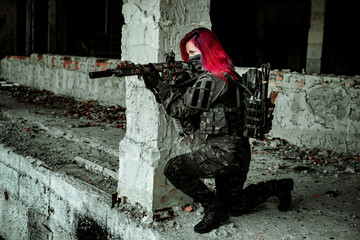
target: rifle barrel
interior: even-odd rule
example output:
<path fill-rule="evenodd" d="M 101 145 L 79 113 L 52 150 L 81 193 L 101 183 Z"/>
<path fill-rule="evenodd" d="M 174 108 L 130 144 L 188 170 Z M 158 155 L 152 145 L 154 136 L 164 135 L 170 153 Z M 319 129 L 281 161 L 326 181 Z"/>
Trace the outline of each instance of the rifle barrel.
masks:
<path fill-rule="evenodd" d="M 103 71 L 90 72 L 89 75 L 89 77 L 92 79 L 98 78 L 109 77 L 113 75 L 113 71 L 110 69 Z"/>
<path fill-rule="evenodd" d="M 132 63 L 127 62 L 126 64 L 122 64 L 118 66 L 118 67 L 114 69 L 110 69 L 103 71 L 90 72 L 88 76 L 92 79 L 98 78 L 109 77 L 113 76 L 120 77 L 138 75 L 151 71 L 151 69 L 150 64 L 140 64 L 136 65 Z M 186 62 L 180 61 L 175 61 L 177 62 L 166 63 L 168 62 L 160 63 L 152 63 L 152 64 L 155 68 L 157 72 L 161 72 L 165 69 L 171 68 L 175 66 L 182 64 Z"/>

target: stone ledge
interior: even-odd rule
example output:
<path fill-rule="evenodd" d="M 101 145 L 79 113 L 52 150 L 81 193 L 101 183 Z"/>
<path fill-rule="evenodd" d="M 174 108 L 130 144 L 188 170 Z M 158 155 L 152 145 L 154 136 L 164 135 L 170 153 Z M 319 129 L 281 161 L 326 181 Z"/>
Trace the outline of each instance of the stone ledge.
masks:
<path fill-rule="evenodd" d="M 77 239 L 76 235 L 79 231 L 80 222 L 84 219 L 91 219 L 106 232 L 109 239 L 136 239 L 140 236 L 145 239 L 163 239 L 160 237 L 154 237 L 159 234 L 151 229 L 139 228 L 137 221 L 130 218 L 128 212 L 122 212 L 117 208 L 111 208 L 111 195 L 70 175 L 60 172 L 55 172 L 47 168 L 41 161 L 31 158 L 20 156 L 8 150 L 2 145 L 0 145 L 1 160 L 0 161 L 0 168 L 2 176 L 6 176 L 2 173 L 17 173 L 15 174 L 6 174 L 7 178 L 0 181 L 0 186 L 1 190 L 7 189 L 9 199 L 5 199 L 3 193 L 0 199 L 0 209 L 2 217 L 0 225 L 0 235 L 12 239 L 19 239 L 19 236 L 28 237 L 33 240 L 32 229 L 26 226 L 36 226 L 37 235 L 50 236 L 54 239 Z M 17 161 L 21 161 L 20 165 L 24 165 L 28 166 L 25 172 L 17 169 L 18 165 Z M 23 217 L 14 221 L 14 212 L 22 213 Z M 7 162 L 13 162 L 12 166 L 5 165 L 2 159 L 7 159 Z M 16 196 L 16 192 L 20 192 L 19 196 Z M 37 214 L 25 214 L 31 212 Z M 13 223 L 10 225 L 1 223 L 9 223 Z M 11 208 L 13 213 L 9 213 Z"/>
<path fill-rule="evenodd" d="M 1 65 L 0 77 L 8 81 L 41 89 L 45 89 L 53 92 L 57 94 L 62 94 L 74 97 L 78 99 L 87 100 L 96 100 L 108 104 L 118 104 L 125 107 L 125 85 L 124 78 L 111 77 L 98 79 L 89 79 L 88 73 L 94 71 L 102 71 L 111 68 L 116 68 L 121 61 L 116 59 L 99 59 L 92 57 L 84 57 L 44 54 L 38 54 L 34 53 L 30 57 L 20 56 L 8 56 L 1 60 Z"/>

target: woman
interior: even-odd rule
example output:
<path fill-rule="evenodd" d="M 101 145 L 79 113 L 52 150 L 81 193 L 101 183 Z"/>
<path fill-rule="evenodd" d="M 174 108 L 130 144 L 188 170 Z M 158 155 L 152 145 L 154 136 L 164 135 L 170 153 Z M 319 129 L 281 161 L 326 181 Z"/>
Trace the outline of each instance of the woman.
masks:
<path fill-rule="evenodd" d="M 180 44 L 182 59 L 190 62 L 195 66 L 198 72 L 195 74 L 196 82 L 183 93 L 164 82 L 156 71 L 143 74 L 146 87 L 153 91 L 158 101 L 162 103 L 169 116 L 179 119 L 188 134 L 193 135 L 196 141 L 205 143 L 202 148 L 173 158 L 166 165 L 164 174 L 173 185 L 191 197 L 196 201 L 201 203 L 205 210 L 204 218 L 193 229 L 199 233 L 206 233 L 218 227 L 221 223 L 229 218 L 231 214 L 237 216 L 247 211 L 266 200 L 269 196 L 278 196 L 280 200 L 279 209 L 285 210 L 289 208 L 291 200 L 292 180 L 273 181 L 257 185 L 251 185 L 243 190 L 244 183 L 248 173 L 251 156 L 249 139 L 242 135 L 243 124 L 242 120 L 243 108 L 241 102 L 241 89 L 237 87 L 237 81 L 241 81 L 241 77 L 236 73 L 229 57 L 223 49 L 214 33 L 206 28 L 197 28 L 187 34 L 182 40 Z M 215 178 L 216 188 L 216 194 L 209 190 L 200 178 Z"/>

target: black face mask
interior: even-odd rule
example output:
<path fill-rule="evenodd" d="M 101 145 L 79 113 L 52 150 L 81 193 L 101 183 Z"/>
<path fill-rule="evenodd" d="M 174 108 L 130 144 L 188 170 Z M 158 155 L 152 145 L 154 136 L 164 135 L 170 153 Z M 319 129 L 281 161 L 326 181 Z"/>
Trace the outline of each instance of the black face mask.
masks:
<path fill-rule="evenodd" d="M 201 59 L 202 55 L 200 54 L 196 54 L 198 55 L 190 56 L 189 55 L 189 60 L 194 66 L 197 71 L 203 71 L 203 67 L 201 61 Z"/>

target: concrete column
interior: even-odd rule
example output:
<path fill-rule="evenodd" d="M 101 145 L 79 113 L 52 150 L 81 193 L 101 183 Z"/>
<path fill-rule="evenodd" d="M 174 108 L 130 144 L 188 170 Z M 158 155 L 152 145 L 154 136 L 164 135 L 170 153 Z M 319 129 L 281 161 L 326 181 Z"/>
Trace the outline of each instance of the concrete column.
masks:
<path fill-rule="evenodd" d="M 324 26 L 325 6 L 326 0 L 311 0 L 311 10 L 310 27 L 308 37 L 307 59 L 306 62 L 306 73 L 320 73 L 321 67 L 322 48 L 323 44 Z"/>
<path fill-rule="evenodd" d="M 16 14 L 17 3 L 14 1 L 8 0 L 4 0 L 6 1 L 1 1 L 0 8 L 0 58 L 2 58 L 6 56 L 6 55 L 15 54 L 16 52 L 16 34 L 17 19 Z"/>
<path fill-rule="evenodd" d="M 174 127 L 173 120 L 166 116 L 163 107 L 156 102 L 152 93 L 146 89 L 141 78 L 135 77 L 126 77 L 126 84 L 127 127 L 126 134 L 119 146 L 119 170 L 118 197 L 125 199 L 131 203 L 139 203 L 150 211 L 174 205 L 180 202 L 191 201 L 188 197 L 176 189 L 168 182 L 163 174 L 165 163 L 171 158 L 186 151 L 186 139 L 182 139 Z M 135 63 L 162 62 L 164 53 L 173 49 L 178 55 L 180 51 L 178 46 L 181 39 L 185 34 L 194 28 L 201 26 L 210 27 L 210 0 L 201 0 L 197 1 L 189 0 L 170 1 L 166 0 L 124 0 L 123 11 L 125 22 L 122 37 L 122 60 L 129 60 Z"/>
<path fill-rule="evenodd" d="M 27 2 L 26 0 L 26 55 L 28 56 L 32 53 L 34 52 L 33 40 L 33 12 L 34 10 L 33 5 L 34 7 L 33 2 L 32 0 L 28 0 Z"/>

